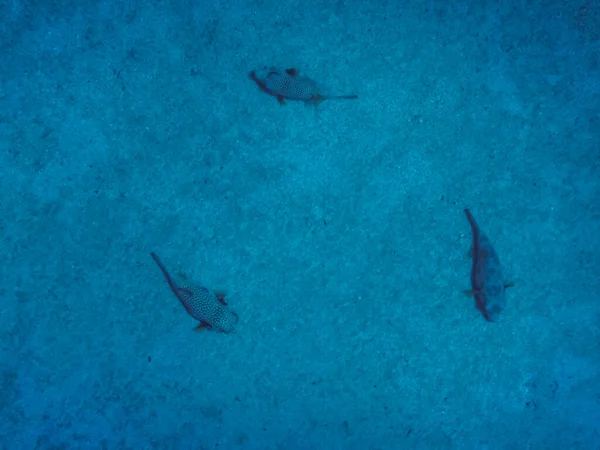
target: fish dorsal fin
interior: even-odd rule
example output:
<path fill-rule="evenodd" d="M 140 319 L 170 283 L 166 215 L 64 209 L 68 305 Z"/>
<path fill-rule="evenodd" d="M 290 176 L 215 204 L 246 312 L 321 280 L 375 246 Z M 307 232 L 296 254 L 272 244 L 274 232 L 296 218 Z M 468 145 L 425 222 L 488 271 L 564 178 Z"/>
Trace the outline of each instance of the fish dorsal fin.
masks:
<path fill-rule="evenodd" d="M 298 76 L 299 72 L 299 70 L 295 68 L 289 68 L 285 70 L 286 74 L 287 74 L 292 77 L 294 77 Z"/>

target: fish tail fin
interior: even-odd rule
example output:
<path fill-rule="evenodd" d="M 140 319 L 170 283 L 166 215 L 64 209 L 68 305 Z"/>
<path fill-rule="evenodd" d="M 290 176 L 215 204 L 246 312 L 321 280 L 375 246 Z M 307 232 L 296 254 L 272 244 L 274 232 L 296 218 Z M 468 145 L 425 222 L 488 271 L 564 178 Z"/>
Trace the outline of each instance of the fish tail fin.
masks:
<path fill-rule="evenodd" d="M 152 258 L 162 272 L 165 277 L 169 283 L 169 284 L 173 284 L 172 281 L 170 274 L 158 256 L 155 252 L 151 252 L 150 254 Z"/>
<path fill-rule="evenodd" d="M 352 99 L 356 99 L 359 97 L 356 95 L 339 95 L 327 96 L 319 94 L 314 94 L 310 99 L 305 102 L 308 104 L 312 104 L 316 106 L 317 106 L 322 102 L 326 100 L 337 100 Z"/>
<path fill-rule="evenodd" d="M 358 95 L 352 94 L 350 95 L 342 95 L 330 96 L 323 98 L 326 99 L 341 99 L 358 99 Z"/>

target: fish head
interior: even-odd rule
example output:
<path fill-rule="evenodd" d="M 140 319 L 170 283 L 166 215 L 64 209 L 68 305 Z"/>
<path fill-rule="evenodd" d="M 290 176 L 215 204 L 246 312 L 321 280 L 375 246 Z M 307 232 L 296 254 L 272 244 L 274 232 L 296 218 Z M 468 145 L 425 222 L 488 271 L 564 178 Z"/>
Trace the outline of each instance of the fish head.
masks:
<path fill-rule="evenodd" d="M 223 306 L 218 309 L 215 318 L 212 324 L 214 328 L 226 334 L 235 332 L 237 324 L 239 320 L 239 316 L 233 311 L 227 307 Z"/>
<path fill-rule="evenodd" d="M 264 68 L 250 72 L 249 78 L 254 81 L 262 91 L 277 97 L 282 105 L 284 99 L 293 100 L 300 100 L 310 103 L 317 104 L 324 99 L 320 89 L 314 81 L 307 77 L 299 75 L 299 71 L 295 69 Z"/>
<path fill-rule="evenodd" d="M 501 283 L 490 283 L 484 287 L 485 295 L 485 307 L 490 321 L 497 322 L 506 306 L 505 286 Z"/>
<path fill-rule="evenodd" d="M 276 90 L 279 85 L 287 80 L 292 77 L 283 70 L 275 68 L 263 67 L 252 71 L 249 76 L 252 80 L 263 85 L 268 89 L 272 90 Z"/>
<path fill-rule="evenodd" d="M 254 81 L 260 90 L 268 94 L 276 97 L 280 104 L 285 104 L 286 92 L 292 78 L 284 72 L 279 71 L 275 69 L 265 69 L 254 70 L 249 73 L 249 78 Z"/>

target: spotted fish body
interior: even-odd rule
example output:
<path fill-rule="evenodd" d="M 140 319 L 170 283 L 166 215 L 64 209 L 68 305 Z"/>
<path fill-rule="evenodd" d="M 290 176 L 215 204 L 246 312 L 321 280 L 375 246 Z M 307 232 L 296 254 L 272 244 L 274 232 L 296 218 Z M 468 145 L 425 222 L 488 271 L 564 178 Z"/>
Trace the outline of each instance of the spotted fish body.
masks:
<path fill-rule="evenodd" d="M 325 95 L 321 87 L 313 80 L 304 76 L 300 76 L 298 70 L 292 68 L 284 70 L 280 70 L 274 68 L 251 71 L 248 77 L 255 82 L 261 91 L 276 97 L 280 104 L 285 104 L 285 100 L 303 101 L 308 104 L 312 104 L 317 105 L 321 102 L 328 99 L 356 99 L 357 95 L 329 96 Z"/>
<path fill-rule="evenodd" d="M 238 315 L 229 309 L 225 300 L 225 295 L 211 292 L 208 288 L 191 283 L 185 278 L 180 276 L 174 279 L 167 270 L 160 260 L 156 253 L 152 252 L 151 256 L 162 272 L 165 277 L 170 288 L 188 313 L 192 317 L 200 322 L 197 329 L 214 329 L 225 333 L 229 333 L 233 332 L 238 321 Z"/>
<path fill-rule="evenodd" d="M 475 299 L 477 309 L 481 312 L 486 320 L 491 321 L 497 321 L 499 315 L 504 309 L 506 305 L 506 297 L 505 292 L 507 285 L 505 283 L 499 258 L 497 254 L 486 235 L 481 232 L 473 216 L 469 210 L 465 208 L 465 213 L 470 224 L 472 232 L 472 244 L 471 255 L 472 259 L 471 280 L 472 293 Z"/>

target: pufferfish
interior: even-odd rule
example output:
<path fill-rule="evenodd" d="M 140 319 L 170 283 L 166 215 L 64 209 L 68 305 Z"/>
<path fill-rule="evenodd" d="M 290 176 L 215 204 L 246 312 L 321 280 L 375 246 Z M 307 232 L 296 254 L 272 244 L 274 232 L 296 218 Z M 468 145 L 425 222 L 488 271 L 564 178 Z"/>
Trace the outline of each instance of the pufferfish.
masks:
<path fill-rule="evenodd" d="M 256 83 L 260 90 L 275 97 L 281 105 L 285 105 L 285 100 L 290 100 L 303 101 L 307 104 L 312 104 L 316 106 L 324 100 L 337 99 L 357 99 L 358 95 L 325 95 L 322 88 L 313 80 L 305 76 L 299 76 L 299 69 L 291 68 L 283 70 L 274 68 L 266 69 L 256 70 L 249 73 L 249 78 Z"/>
<path fill-rule="evenodd" d="M 482 314 L 487 321 L 494 322 L 498 320 L 500 314 L 504 309 L 506 305 L 506 299 L 505 292 L 507 287 L 514 286 L 511 282 L 507 283 L 504 278 L 499 258 L 489 239 L 480 229 L 469 209 L 464 210 L 472 231 L 472 240 L 471 255 L 472 259 L 471 278 L 471 290 L 466 293 L 475 298 L 476 307 Z"/>
<path fill-rule="evenodd" d="M 156 253 L 152 252 L 151 256 L 162 272 L 166 279 L 169 286 L 190 316 L 199 321 L 198 325 L 195 329 L 199 331 L 206 329 L 213 329 L 225 333 L 230 333 L 234 331 L 239 318 L 237 314 L 229 309 L 225 298 L 226 294 L 223 292 L 212 292 L 208 288 L 191 283 L 187 278 L 180 276 L 175 280 L 170 274 L 160 260 Z"/>

